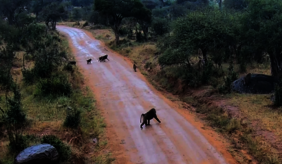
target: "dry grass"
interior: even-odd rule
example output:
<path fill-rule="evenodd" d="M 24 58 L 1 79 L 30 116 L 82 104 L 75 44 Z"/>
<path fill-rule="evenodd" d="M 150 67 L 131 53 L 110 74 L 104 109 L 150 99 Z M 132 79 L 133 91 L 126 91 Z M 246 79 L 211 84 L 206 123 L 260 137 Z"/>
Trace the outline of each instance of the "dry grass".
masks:
<path fill-rule="evenodd" d="M 273 109 L 272 105 L 273 103 L 271 102 L 270 97 L 272 95 L 262 95 L 240 94 L 233 94 L 231 99 L 229 101 L 232 106 L 234 106 L 238 107 L 243 114 L 247 117 L 249 121 L 253 122 L 254 121 L 259 121 L 262 127 L 261 128 L 265 130 L 273 132 L 282 139 L 282 126 L 281 128 L 282 121 L 282 117 L 281 110 L 282 112 L 282 107 Z"/>

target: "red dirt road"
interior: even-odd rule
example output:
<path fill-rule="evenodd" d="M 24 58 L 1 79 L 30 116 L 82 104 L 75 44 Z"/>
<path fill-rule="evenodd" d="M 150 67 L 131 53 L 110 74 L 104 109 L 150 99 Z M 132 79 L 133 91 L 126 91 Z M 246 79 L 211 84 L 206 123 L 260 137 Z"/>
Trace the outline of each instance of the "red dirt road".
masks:
<path fill-rule="evenodd" d="M 117 159 L 116 163 L 168 164 L 180 164 L 184 163 L 195 164 L 217 164 L 234 163 L 224 159 L 231 158 L 230 155 L 224 156 L 219 153 L 218 148 L 213 147 L 210 143 L 198 129 L 190 123 L 190 120 L 178 111 L 171 101 L 168 100 L 152 87 L 146 80 L 140 72 L 135 73 L 130 62 L 120 55 L 106 49 L 103 43 L 94 39 L 89 32 L 78 29 L 58 25 L 57 29 L 69 38 L 70 45 L 75 56 L 78 65 L 82 70 L 87 79 L 87 84 L 94 92 L 98 105 L 106 119 L 107 124 L 109 141 L 110 146 L 114 146 L 113 151 Z M 156 120 L 151 121 L 151 126 L 145 127 L 141 131 L 139 122 L 141 113 L 145 113 L 154 106 L 156 108 L 158 117 L 163 122 L 159 124 Z M 98 57 L 107 53 L 110 61 L 102 62 L 97 61 Z M 86 60 L 90 58 L 94 59 L 91 64 L 87 65 Z"/>

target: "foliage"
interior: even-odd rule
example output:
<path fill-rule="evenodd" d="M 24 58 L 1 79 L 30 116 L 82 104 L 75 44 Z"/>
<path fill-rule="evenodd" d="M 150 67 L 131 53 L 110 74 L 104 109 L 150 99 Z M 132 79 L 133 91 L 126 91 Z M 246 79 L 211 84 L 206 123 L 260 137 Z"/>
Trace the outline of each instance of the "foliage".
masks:
<path fill-rule="evenodd" d="M 46 135 L 45 137 L 44 135 L 41 141 L 41 143 L 46 143 L 51 145 L 55 147 L 59 154 L 60 161 L 66 161 L 70 158 L 71 152 L 70 147 L 65 144 L 57 137 L 53 135 Z"/>
<path fill-rule="evenodd" d="M 37 85 L 37 92 L 36 90 L 37 95 L 45 96 L 49 96 L 49 95 L 54 97 L 61 96 L 70 96 L 72 92 L 71 85 L 68 81 L 67 77 L 63 75 L 54 75 L 49 78 L 45 79 L 40 79 Z"/>
<path fill-rule="evenodd" d="M 226 8 L 230 9 L 241 10 L 247 7 L 247 1 L 245 0 L 224 0 L 223 3 Z"/>
<path fill-rule="evenodd" d="M 215 51 L 218 54 L 222 53 L 222 51 L 217 51 L 227 49 L 227 47 L 236 43 L 236 37 L 234 32 L 236 29 L 236 25 L 235 27 L 236 20 L 233 16 L 214 10 L 207 10 L 203 12 L 199 11 L 191 12 L 186 16 L 177 20 L 174 25 L 173 30 L 174 28 L 174 38 L 179 39 L 174 41 L 178 43 L 179 47 L 190 47 L 192 51 L 196 52 L 201 49 L 204 61 L 207 62 L 207 53 Z"/>
<path fill-rule="evenodd" d="M 5 88 L 9 90 L 11 86 L 13 80 L 10 71 L 12 66 L 12 62 L 15 55 L 15 53 L 13 51 L 12 47 L 8 46 L 9 47 L 0 49 L 0 69 L 0 84 L 2 88 Z"/>
<path fill-rule="evenodd" d="M 241 39 L 243 40 L 242 45 L 250 47 L 254 56 L 260 56 L 265 53 L 269 54 L 271 62 L 271 71 L 273 76 L 278 76 L 282 74 L 281 66 L 282 62 L 282 56 L 280 55 L 282 48 L 280 44 L 279 44 L 282 40 L 282 29 L 280 28 L 282 24 L 282 1 L 278 0 L 248 0 L 248 7 L 245 9 L 249 12 L 246 12 L 241 20 L 242 26 L 242 30 L 241 30 L 243 34 Z"/>
<path fill-rule="evenodd" d="M 56 1 L 54 2 L 49 4 L 45 6 L 42 10 L 41 15 L 45 21 L 46 26 L 51 29 L 54 30 L 56 29 L 56 24 L 58 20 L 66 17 L 67 15 L 67 11 L 65 9 L 65 5 L 64 3 L 56 2 Z M 51 27 L 50 25 L 51 22 Z"/>
<path fill-rule="evenodd" d="M 8 18 L 9 25 L 10 24 L 15 24 L 16 22 L 17 17 L 23 12 L 25 11 L 25 6 L 28 6 L 30 4 L 31 0 L 12 0 L 14 1 L 8 0 L 0 0 L 0 14 L 4 14 L 2 15 Z"/>
<path fill-rule="evenodd" d="M 160 18 L 154 18 L 152 24 L 152 28 L 155 34 L 161 36 L 165 34 L 166 33 L 168 33 L 169 29 L 169 25 L 166 19 Z"/>
<path fill-rule="evenodd" d="M 5 110 L 2 109 L 3 114 L 2 115 L 3 122 L 4 126 L 7 131 L 10 142 L 9 144 L 10 152 L 13 153 L 18 153 L 27 147 L 27 143 L 25 139 L 21 134 L 22 130 L 26 124 L 27 120 L 26 119 L 26 115 L 23 110 L 22 108 L 21 99 L 21 94 L 20 94 L 18 86 L 14 83 L 11 84 L 11 88 L 13 92 L 13 98 L 9 98 L 8 95 L 6 96 L 7 102 L 7 109 Z"/>
<path fill-rule="evenodd" d="M 68 108 L 67 110 L 67 114 L 66 118 L 64 122 L 64 126 L 66 127 L 75 129 L 79 127 L 81 120 L 81 112 L 79 110 L 75 109 Z"/>
<path fill-rule="evenodd" d="M 29 85 L 34 83 L 35 79 L 34 70 L 32 69 L 28 70 L 26 69 L 22 69 L 23 79 L 25 83 L 25 84 Z"/>
<path fill-rule="evenodd" d="M 50 77 L 52 72 L 58 68 L 62 63 L 63 62 L 63 58 L 66 58 L 66 53 L 63 48 L 59 46 L 55 40 L 55 39 L 59 39 L 58 36 L 47 35 L 46 40 L 39 45 L 41 47 L 40 48 L 36 53 L 35 63 L 34 70 L 35 76 L 43 78 Z"/>
<path fill-rule="evenodd" d="M 95 0 L 94 4 L 95 8 L 95 10 L 99 12 L 99 14 L 101 14 L 107 16 L 109 23 L 115 34 L 115 43 L 118 44 L 119 42 L 119 30 L 123 19 L 129 17 L 134 17 L 138 19 L 143 23 L 144 21 L 144 27 L 146 28 L 148 20 L 148 18 L 150 18 L 151 13 L 149 10 L 145 9 L 144 5 L 139 1 L 141 0 L 126 0 L 122 1 L 118 0 Z M 146 29 L 145 32 L 147 32 Z"/>
<path fill-rule="evenodd" d="M 80 8 L 74 8 L 72 12 L 72 19 L 78 21 L 82 18 L 82 9 Z"/>
<path fill-rule="evenodd" d="M 228 73 L 227 77 L 223 78 L 225 79 L 224 81 L 224 85 L 223 85 L 219 88 L 219 92 L 224 93 L 230 93 L 232 88 L 231 85 L 233 81 L 237 80 L 238 76 L 236 73 L 236 71 L 235 73 L 233 69 L 233 65 L 231 62 L 228 69 Z"/>

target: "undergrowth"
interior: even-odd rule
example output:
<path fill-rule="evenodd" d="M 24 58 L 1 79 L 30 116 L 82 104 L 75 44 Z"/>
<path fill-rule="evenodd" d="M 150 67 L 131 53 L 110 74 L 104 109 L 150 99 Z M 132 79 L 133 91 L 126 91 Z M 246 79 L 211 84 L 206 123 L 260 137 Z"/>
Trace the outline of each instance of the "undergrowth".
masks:
<path fill-rule="evenodd" d="M 255 137 L 254 130 L 249 127 L 239 119 L 233 118 L 227 114 L 225 110 L 221 108 L 213 106 L 209 106 L 202 102 L 198 99 L 190 97 L 186 97 L 182 100 L 188 103 L 193 102 L 196 107 L 196 112 L 204 115 L 204 119 L 213 127 L 226 136 L 231 140 L 237 140 L 239 141 L 234 143 L 234 148 L 240 149 L 244 148 L 248 150 L 251 155 L 260 163 L 267 164 L 280 164 L 282 161 L 278 156 L 271 148 L 271 146 L 266 143 L 259 137 Z"/>

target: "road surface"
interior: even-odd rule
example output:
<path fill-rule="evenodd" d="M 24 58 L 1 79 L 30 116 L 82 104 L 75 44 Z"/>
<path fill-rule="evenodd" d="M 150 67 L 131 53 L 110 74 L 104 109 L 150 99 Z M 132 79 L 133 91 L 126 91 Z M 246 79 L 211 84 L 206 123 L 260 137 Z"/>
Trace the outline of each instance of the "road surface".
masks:
<path fill-rule="evenodd" d="M 97 102 L 104 112 L 108 124 L 107 126 L 112 127 L 114 136 L 109 139 L 120 140 L 120 144 L 127 157 L 126 163 L 161 164 L 223 164 L 227 163 L 225 159 L 208 141 L 200 132 L 181 115 L 167 103 L 147 81 L 139 72 L 134 72 L 131 64 L 122 56 L 106 49 L 104 45 L 99 41 L 95 40 L 89 33 L 80 29 L 62 26 L 58 26 L 57 29 L 68 37 L 78 65 L 83 71 L 84 76 L 88 77 L 88 84 L 93 91 L 95 95 Z M 140 129 L 140 115 L 153 107 L 156 108 L 158 117 L 162 121 L 160 124 L 155 120 L 151 121 L 151 126 Z M 98 57 L 107 53 L 110 61 L 102 62 L 97 61 Z M 88 66 L 86 60 L 89 58 L 95 59 Z"/>

